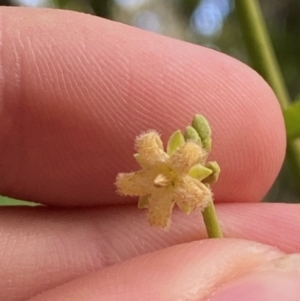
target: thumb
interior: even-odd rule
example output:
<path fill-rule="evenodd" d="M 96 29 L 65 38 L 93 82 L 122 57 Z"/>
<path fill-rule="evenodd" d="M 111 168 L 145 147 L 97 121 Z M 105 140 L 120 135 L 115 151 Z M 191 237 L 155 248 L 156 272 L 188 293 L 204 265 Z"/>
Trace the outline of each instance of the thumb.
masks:
<path fill-rule="evenodd" d="M 300 255 L 288 255 L 268 262 L 258 267 L 244 273 L 236 277 L 219 289 L 217 289 L 210 301 L 221 301 L 234 300 L 253 301 L 251 300 L 262 301 L 266 300 L 283 301 L 285 300 L 294 301 L 300 300 Z"/>
<path fill-rule="evenodd" d="M 230 239 L 204 240 L 175 246 L 134 258 L 77 279 L 57 288 L 51 290 L 31 299 L 31 301 L 63 301 L 67 300 L 78 301 L 87 300 L 91 301 L 105 300 L 124 301 L 141 300 L 145 301 L 208 300 L 216 301 L 229 300 L 286 300 L 288 292 L 293 292 L 294 299 L 290 296 L 289 300 L 299 300 L 300 294 L 300 257 L 293 255 L 284 259 L 284 254 L 274 248 L 249 241 Z"/>

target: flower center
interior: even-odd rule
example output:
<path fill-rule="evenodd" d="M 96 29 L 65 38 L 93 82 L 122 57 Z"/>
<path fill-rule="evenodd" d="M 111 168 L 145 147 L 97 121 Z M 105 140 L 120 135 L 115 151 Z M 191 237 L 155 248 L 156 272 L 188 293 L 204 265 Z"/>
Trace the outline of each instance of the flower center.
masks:
<path fill-rule="evenodd" d="M 168 186 L 174 182 L 176 177 L 176 173 L 174 171 L 170 170 L 171 171 L 159 173 L 155 178 L 153 182 L 153 184 L 156 188 L 160 188 Z"/>

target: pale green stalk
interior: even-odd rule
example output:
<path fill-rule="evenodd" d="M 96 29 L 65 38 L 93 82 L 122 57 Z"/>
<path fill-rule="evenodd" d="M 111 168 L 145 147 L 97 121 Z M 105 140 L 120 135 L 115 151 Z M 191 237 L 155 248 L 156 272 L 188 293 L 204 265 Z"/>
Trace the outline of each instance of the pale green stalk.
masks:
<path fill-rule="evenodd" d="M 245 36 L 245 40 L 250 57 L 254 68 L 262 75 L 272 88 L 276 95 L 282 109 L 283 110 L 287 108 L 291 102 L 290 97 L 278 64 L 264 18 L 258 0 L 235 0 L 235 7 Z M 300 184 L 300 139 L 290 140 L 287 141 L 287 158 L 290 165 L 291 169 L 294 174 L 296 182 Z M 296 185 L 298 189 L 300 195 L 300 186 Z"/>
<path fill-rule="evenodd" d="M 204 222 L 205 224 L 207 233 L 209 238 L 222 238 L 223 236 L 221 230 L 216 213 L 213 200 L 209 204 L 202 213 Z"/>

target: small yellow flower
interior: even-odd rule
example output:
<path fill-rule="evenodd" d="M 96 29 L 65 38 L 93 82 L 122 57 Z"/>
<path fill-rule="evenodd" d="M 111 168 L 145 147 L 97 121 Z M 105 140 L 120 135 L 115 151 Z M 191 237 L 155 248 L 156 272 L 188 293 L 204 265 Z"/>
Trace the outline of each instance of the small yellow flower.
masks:
<path fill-rule="evenodd" d="M 158 132 L 150 131 L 139 136 L 136 140 L 135 148 L 137 152 L 134 156 L 141 167 L 140 171 L 129 173 L 120 173 L 117 177 L 116 184 L 118 192 L 123 195 L 139 196 L 139 208 L 148 208 L 148 220 L 150 224 L 164 228 L 169 226 L 172 209 L 175 203 L 186 214 L 198 209 L 203 210 L 212 199 L 212 193 L 208 184 L 201 183 L 203 180 L 212 176 L 214 171 L 206 166 L 207 150 L 201 144 L 201 140 L 197 136 L 198 141 L 191 139 L 185 139 L 181 131 L 177 131 L 170 137 L 166 152 Z"/>

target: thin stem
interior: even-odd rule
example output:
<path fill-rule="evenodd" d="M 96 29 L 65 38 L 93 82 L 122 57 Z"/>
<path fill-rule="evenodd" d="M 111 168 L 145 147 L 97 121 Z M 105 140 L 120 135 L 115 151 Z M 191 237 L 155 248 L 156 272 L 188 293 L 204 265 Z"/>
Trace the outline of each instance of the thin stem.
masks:
<path fill-rule="evenodd" d="M 279 67 L 263 15 L 258 0 L 235 0 L 235 7 L 245 36 L 245 40 L 250 57 L 254 68 L 262 75 L 272 88 L 276 95 L 282 109 L 283 110 L 288 107 L 291 102 L 289 94 Z M 300 139 L 287 140 L 287 158 L 296 181 L 300 183 Z M 298 184 L 297 186 L 300 194 L 300 189 Z"/>
<path fill-rule="evenodd" d="M 235 5 L 236 11 L 239 17 L 242 28 L 244 33 L 246 45 L 254 68 L 263 76 L 273 89 L 278 98 L 280 104 L 283 110 L 289 105 L 289 95 L 286 87 L 273 49 L 272 44 L 260 6 L 258 0 L 236 0 Z"/>
<path fill-rule="evenodd" d="M 207 233 L 209 238 L 221 238 L 223 237 L 219 223 L 217 217 L 214 205 L 213 200 L 212 200 L 202 213 L 204 222 L 206 227 Z"/>

